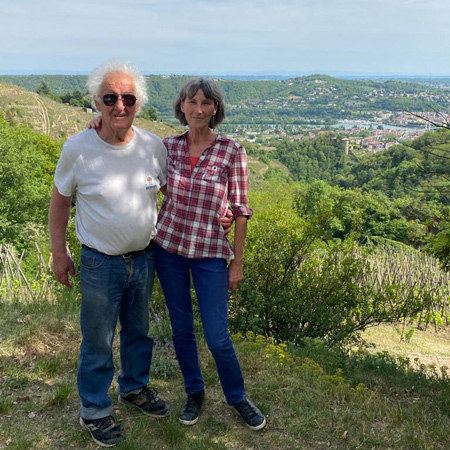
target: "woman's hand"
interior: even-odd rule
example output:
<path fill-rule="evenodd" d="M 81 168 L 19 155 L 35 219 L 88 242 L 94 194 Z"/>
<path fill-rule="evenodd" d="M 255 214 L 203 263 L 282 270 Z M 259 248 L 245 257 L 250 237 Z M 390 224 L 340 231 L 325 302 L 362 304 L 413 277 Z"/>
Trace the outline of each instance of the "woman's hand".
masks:
<path fill-rule="evenodd" d="M 243 262 L 240 263 L 235 260 L 231 260 L 228 267 L 228 289 L 232 291 L 236 291 L 240 283 L 244 280 L 243 269 Z"/>
<path fill-rule="evenodd" d="M 99 131 L 101 129 L 102 123 L 102 119 L 101 115 L 99 115 L 88 123 L 87 126 L 88 129 L 94 129 Z"/>

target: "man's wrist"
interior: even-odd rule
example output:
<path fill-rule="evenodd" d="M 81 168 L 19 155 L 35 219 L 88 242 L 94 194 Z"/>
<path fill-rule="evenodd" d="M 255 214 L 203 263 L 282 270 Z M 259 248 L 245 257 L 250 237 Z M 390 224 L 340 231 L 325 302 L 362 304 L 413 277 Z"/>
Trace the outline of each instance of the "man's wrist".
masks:
<path fill-rule="evenodd" d="M 65 249 L 59 249 L 61 248 L 55 249 L 51 249 L 50 251 L 53 256 L 53 257 L 58 256 L 64 256 L 69 254 L 69 251 L 67 247 L 63 248 Z"/>

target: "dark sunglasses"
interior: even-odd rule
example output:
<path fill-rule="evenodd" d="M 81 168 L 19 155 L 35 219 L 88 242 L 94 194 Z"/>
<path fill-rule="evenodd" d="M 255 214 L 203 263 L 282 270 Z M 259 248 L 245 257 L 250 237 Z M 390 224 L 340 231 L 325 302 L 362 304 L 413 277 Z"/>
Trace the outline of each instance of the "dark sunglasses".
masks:
<path fill-rule="evenodd" d="M 125 106 L 129 107 L 134 106 L 137 100 L 137 98 L 132 94 L 116 95 L 118 94 L 106 94 L 102 97 L 103 103 L 107 106 L 112 106 L 116 104 L 119 98 L 120 98 Z"/>

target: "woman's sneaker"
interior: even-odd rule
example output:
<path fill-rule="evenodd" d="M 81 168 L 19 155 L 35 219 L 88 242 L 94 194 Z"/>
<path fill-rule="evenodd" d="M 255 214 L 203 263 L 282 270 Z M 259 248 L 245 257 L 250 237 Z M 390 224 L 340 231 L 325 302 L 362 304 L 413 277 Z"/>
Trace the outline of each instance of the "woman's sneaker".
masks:
<path fill-rule="evenodd" d="M 94 420 L 80 418 L 80 425 L 89 431 L 93 439 L 99 446 L 106 447 L 112 447 L 118 444 L 124 440 L 124 437 L 121 432 L 120 425 L 117 424 L 113 416 L 110 415 L 99 419 L 92 419 Z"/>
<path fill-rule="evenodd" d="M 182 424 L 187 425 L 194 425 L 198 420 L 202 404 L 203 404 L 205 394 L 203 390 L 187 394 L 187 399 L 185 404 L 180 415 L 179 420 Z"/>
<path fill-rule="evenodd" d="M 166 417 L 169 413 L 169 407 L 162 399 L 158 397 L 155 389 L 145 386 L 147 387 L 142 388 L 140 392 L 136 394 L 129 394 L 126 396 L 119 395 L 119 403 L 137 408 L 144 413 L 150 416 L 158 418 Z"/>
<path fill-rule="evenodd" d="M 263 428 L 266 424 L 266 420 L 264 416 L 260 410 L 247 398 L 243 401 L 232 405 L 235 409 L 241 416 L 244 420 L 249 428 L 253 430 L 259 430 Z"/>

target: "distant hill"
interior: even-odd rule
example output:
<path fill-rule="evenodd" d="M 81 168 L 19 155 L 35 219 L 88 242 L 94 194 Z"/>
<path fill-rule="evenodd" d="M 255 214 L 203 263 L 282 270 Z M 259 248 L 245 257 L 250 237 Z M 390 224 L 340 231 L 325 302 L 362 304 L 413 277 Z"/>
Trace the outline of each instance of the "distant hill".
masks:
<path fill-rule="evenodd" d="M 14 85 L 0 81 L 0 113 L 3 113 L 7 121 L 27 126 L 40 133 L 48 135 L 55 139 L 65 139 L 83 130 L 88 122 L 94 117 L 96 113 L 84 111 L 81 107 L 74 107 L 59 103 L 45 96 L 39 95 Z M 151 121 L 137 117 L 135 121 L 136 125 L 154 133 L 162 138 L 183 132 L 182 128 L 173 126 L 165 122 Z M 269 167 L 282 167 L 283 172 L 288 174 L 288 170 L 276 161 L 271 161 L 267 164 L 250 157 L 249 165 L 252 172 L 251 179 L 252 187 L 256 187 L 262 180 Z"/>
<path fill-rule="evenodd" d="M 407 81 L 392 80 L 342 79 L 324 75 L 310 75 L 279 80 L 238 80 L 213 77 L 224 93 L 227 109 L 227 123 L 239 124 L 252 123 L 291 123 L 296 124 L 332 122 L 344 118 L 369 116 L 372 111 L 428 111 L 432 109 L 432 105 L 439 110 L 446 111 L 450 108 L 450 89 L 434 85 L 424 79 L 411 79 Z M 149 75 L 147 79 L 150 103 L 158 112 L 158 117 L 167 120 L 173 120 L 172 103 L 183 83 L 191 77 L 178 75 Z M 41 82 L 45 82 L 53 94 L 60 95 L 76 90 L 85 91 L 87 75 L 0 75 L 0 79 L 34 92 Z"/>
<path fill-rule="evenodd" d="M 95 112 L 88 112 L 79 107 L 74 107 L 59 103 L 45 96 L 41 96 L 35 93 L 14 85 L 0 81 L 0 110 L 8 121 L 13 121 L 30 127 L 37 131 L 50 136 L 55 139 L 62 138 L 66 138 L 79 132 L 85 128 L 87 123 L 95 116 Z M 136 118 L 135 124 L 154 133 L 161 137 L 172 135 L 179 131 L 177 128 L 165 123 Z"/>

